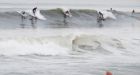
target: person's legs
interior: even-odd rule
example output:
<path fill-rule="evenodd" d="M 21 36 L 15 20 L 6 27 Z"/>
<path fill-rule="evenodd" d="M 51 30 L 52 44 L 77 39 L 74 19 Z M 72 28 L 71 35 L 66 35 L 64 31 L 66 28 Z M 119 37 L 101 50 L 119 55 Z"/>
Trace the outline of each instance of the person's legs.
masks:
<path fill-rule="evenodd" d="M 33 17 L 29 20 L 31 20 L 31 24 L 32 28 L 36 28 L 36 26 L 35 26 L 37 22 L 37 17 L 35 17 L 31 16 Z"/>
<path fill-rule="evenodd" d="M 24 16 L 21 16 L 21 28 L 24 28 L 25 26 L 24 22 L 25 18 Z"/>
<path fill-rule="evenodd" d="M 103 27 L 102 20 L 101 22 L 100 20 L 99 25 L 100 28 Z"/>
<path fill-rule="evenodd" d="M 64 18 L 63 22 L 66 23 L 66 20 L 67 16 L 64 12 L 63 14 Z"/>
<path fill-rule="evenodd" d="M 101 17 L 100 16 L 97 20 L 99 27 L 103 27 L 102 21 L 103 21 Z"/>
<path fill-rule="evenodd" d="M 36 24 L 38 19 L 37 18 L 37 17 L 34 17 L 35 21 Z"/>

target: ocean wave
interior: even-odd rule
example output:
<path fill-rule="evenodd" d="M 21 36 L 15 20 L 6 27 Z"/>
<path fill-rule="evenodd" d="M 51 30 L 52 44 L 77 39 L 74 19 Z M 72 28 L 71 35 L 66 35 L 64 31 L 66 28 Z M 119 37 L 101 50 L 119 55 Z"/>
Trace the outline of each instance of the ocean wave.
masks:
<path fill-rule="evenodd" d="M 46 18 L 48 19 L 44 21 L 42 20 L 38 20 L 37 24 L 35 25 L 39 28 L 64 28 L 79 27 L 77 28 L 82 27 L 86 28 L 91 27 L 99 27 L 99 24 L 97 22 L 97 10 L 83 9 L 71 9 L 71 11 L 72 17 L 66 19 L 65 23 L 64 21 L 64 17 L 63 14 L 62 9 L 58 8 L 59 9 L 42 10 L 41 9 L 41 14 Z M 138 13 L 136 13 L 132 15 L 131 12 L 127 12 L 115 11 L 117 10 L 109 11 L 109 10 L 106 12 L 111 12 L 116 18 L 115 20 L 110 18 L 105 18 L 107 19 L 103 22 L 103 26 L 106 27 L 125 27 L 128 26 L 126 27 L 140 26 L 138 25 L 140 22 L 140 14 Z M 0 28 L 11 28 L 15 29 L 16 28 L 20 28 L 21 26 L 21 15 L 16 11 L 7 11 L 3 12 L 0 12 Z M 31 26 L 31 24 L 30 17 L 27 17 L 24 23 L 25 24 L 25 28 L 30 28 Z"/>
<path fill-rule="evenodd" d="M 39 55 L 69 55 L 82 54 L 95 55 L 99 54 L 104 55 L 115 55 L 132 56 L 139 55 L 140 52 L 139 51 L 138 52 L 140 43 L 139 36 L 135 34 L 134 34 L 131 36 L 124 34 L 121 31 L 121 35 L 120 33 L 115 34 L 113 33 L 106 33 L 106 31 L 102 30 L 105 33 L 101 34 L 101 32 L 97 32 L 95 33 L 89 34 L 81 33 L 77 33 L 77 35 L 75 31 L 72 31 L 72 33 L 68 33 L 66 32 L 68 31 L 64 32 L 68 34 L 62 34 L 62 32 L 55 30 L 57 33 L 54 32 L 54 33 L 49 32 L 45 34 L 44 36 L 45 32 L 36 32 L 36 31 L 28 33 L 25 32 L 18 32 L 15 34 L 14 35 L 14 31 L 10 31 L 10 33 L 6 32 L 6 34 L 4 31 L 4 36 L 1 36 L 0 39 L 0 55 L 30 55 L 34 54 Z M 39 36 L 34 36 L 37 34 Z M 94 30 L 93 32 L 95 32 Z M 26 33 L 26 35 L 24 34 Z M 2 35 L 2 32 L 1 33 Z M 11 33 L 13 34 L 10 34 Z M 8 35 L 9 34 L 11 35 Z M 18 34 L 20 35 L 17 35 Z"/>

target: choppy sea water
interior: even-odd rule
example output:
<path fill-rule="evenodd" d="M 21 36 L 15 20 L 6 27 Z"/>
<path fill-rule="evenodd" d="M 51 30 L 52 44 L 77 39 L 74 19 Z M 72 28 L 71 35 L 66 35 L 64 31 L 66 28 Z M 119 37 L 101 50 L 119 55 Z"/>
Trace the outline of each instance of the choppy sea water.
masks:
<path fill-rule="evenodd" d="M 57 8 L 53 9 L 44 9 L 40 10 L 40 13 L 47 19 L 45 20 L 39 20 L 38 18 L 37 22 L 34 23 L 36 24 L 32 24 L 32 23 L 31 16 L 27 16 L 22 22 L 21 14 L 17 11 L 21 11 L 23 9 L 13 9 L 15 10 L 10 9 L 4 10 L 0 12 L 0 29 L 11 29 L 26 28 L 32 28 L 32 25 L 33 25 L 37 28 L 43 28 L 41 29 L 52 28 L 99 28 L 99 25 L 97 21 L 97 13 L 98 9 L 71 9 L 71 11 L 72 17 L 67 17 L 69 18 L 64 19 L 63 10 L 60 8 Z M 140 13 L 136 11 L 132 16 L 132 11 L 121 11 L 113 9 L 112 11 L 108 10 L 106 11 L 113 14 L 113 17 L 114 15 L 116 19 L 113 19 L 109 17 L 107 17 L 105 21 L 103 21 L 103 24 L 102 24 L 104 28 L 112 28 L 117 27 L 115 28 L 128 27 L 139 27 L 140 19 Z M 25 9 L 22 11 L 26 10 L 30 10 L 28 9 Z M 108 14 L 107 15 L 104 16 L 108 16 Z"/>
<path fill-rule="evenodd" d="M 139 75 L 140 73 L 139 71 L 140 67 L 140 59 L 139 61 L 140 53 L 139 49 L 140 42 L 138 33 L 140 32 L 138 28 L 122 28 L 118 30 L 119 29 L 111 28 L 113 29 L 107 28 L 91 28 L 87 29 L 83 28 L 79 29 L 75 28 L 57 28 L 53 29 L 31 29 L 1 30 L 0 35 L 1 33 L 0 40 L 0 74 L 3 75 L 61 75 L 104 75 L 106 71 L 110 71 L 115 75 L 134 75 L 132 74 Z"/>
<path fill-rule="evenodd" d="M 105 71 L 111 71 L 115 75 L 139 75 L 140 65 L 140 50 L 139 52 L 140 46 L 139 26 L 140 20 L 140 15 L 138 11 L 132 16 L 130 11 L 133 9 L 136 9 L 136 12 L 139 8 L 139 4 L 133 4 L 129 6 L 121 4 L 122 5 L 116 5 L 112 6 L 99 4 L 99 5 L 94 4 L 90 4 L 90 6 L 86 4 L 79 4 L 79 5 L 71 3 L 70 4 L 60 3 L 49 4 L 47 3 L 33 3 L 29 3 L 24 4 L 19 1 L 19 4 L 11 3 L 2 3 L 0 15 L 0 75 L 105 75 Z M 32 29 L 29 18 L 26 20 L 25 29 L 21 29 L 21 15 L 16 11 L 22 10 L 26 10 L 31 9 L 36 6 L 37 6 L 41 9 L 41 13 L 48 19 L 45 21 L 38 20 L 37 27 L 37 29 Z M 118 18 L 116 20 L 108 19 L 103 23 L 104 27 L 99 29 L 96 19 L 97 14 L 96 11 L 98 9 L 109 9 L 112 7 L 115 11 L 111 12 Z M 71 12 L 73 17 L 67 19 L 67 25 L 63 21 L 63 16 L 59 9 L 55 8 L 67 7 L 73 10 Z"/>
<path fill-rule="evenodd" d="M 112 60 L 113 58 L 112 59 L 108 59 L 100 57 L 100 58 L 93 57 L 79 56 L 77 57 L 73 56 L 69 57 L 65 56 L 43 56 L 31 55 L 27 55 L 25 56 L 7 57 L 1 57 L 0 60 L 0 71 L 1 75 L 61 75 L 59 74 L 64 75 L 104 75 L 106 71 L 110 71 L 114 74 L 112 75 L 131 75 L 136 74 L 134 75 L 139 75 L 140 71 L 139 73 L 140 66 L 139 63 L 124 63 L 123 64 L 123 60 L 119 60 L 122 61 L 122 62 L 119 63 L 105 62 L 107 60 Z M 99 62 L 96 61 L 100 60 L 99 61 Z"/>

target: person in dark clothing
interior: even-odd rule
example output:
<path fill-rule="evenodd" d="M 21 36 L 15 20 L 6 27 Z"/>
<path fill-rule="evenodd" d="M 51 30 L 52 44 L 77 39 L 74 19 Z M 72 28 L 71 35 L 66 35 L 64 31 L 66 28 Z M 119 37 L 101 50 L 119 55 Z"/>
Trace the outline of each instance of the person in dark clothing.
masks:
<path fill-rule="evenodd" d="M 67 24 L 66 19 L 68 16 L 69 18 L 71 14 L 69 10 L 68 10 L 64 12 L 63 11 L 64 20 L 64 24 Z"/>
<path fill-rule="evenodd" d="M 111 9 L 110 7 L 110 11 L 113 11 L 112 7 Z"/>
<path fill-rule="evenodd" d="M 134 16 L 135 10 L 133 8 L 131 15 L 132 16 Z"/>
<path fill-rule="evenodd" d="M 135 13 L 135 10 L 133 10 L 132 13 Z"/>
<path fill-rule="evenodd" d="M 34 16 L 36 14 L 37 8 L 36 6 L 34 9 L 33 7 L 33 11 L 32 9 Z"/>
<path fill-rule="evenodd" d="M 99 16 L 102 17 L 103 17 L 103 15 L 100 11 L 99 13 Z"/>
<path fill-rule="evenodd" d="M 98 12 L 97 17 L 97 21 L 99 25 L 99 27 L 102 27 L 103 26 L 102 21 L 104 21 L 105 20 L 103 14 L 100 12 Z"/>
<path fill-rule="evenodd" d="M 21 23 L 22 21 L 21 25 L 23 29 L 25 25 L 24 22 L 24 21 L 26 18 L 26 13 L 27 12 L 23 11 L 21 13 Z"/>
<path fill-rule="evenodd" d="M 32 15 L 30 21 L 31 19 L 31 26 L 34 28 L 36 28 L 35 24 L 37 23 L 37 16 L 36 18 L 37 7 L 36 7 L 32 9 L 32 11 L 34 15 L 33 17 Z"/>
<path fill-rule="evenodd" d="M 22 15 L 21 18 L 24 19 L 26 18 L 25 15 L 26 14 L 25 11 L 22 11 L 21 14 Z"/>
<path fill-rule="evenodd" d="M 71 14 L 70 11 L 66 11 L 62 14 L 64 14 L 64 18 L 70 17 Z"/>

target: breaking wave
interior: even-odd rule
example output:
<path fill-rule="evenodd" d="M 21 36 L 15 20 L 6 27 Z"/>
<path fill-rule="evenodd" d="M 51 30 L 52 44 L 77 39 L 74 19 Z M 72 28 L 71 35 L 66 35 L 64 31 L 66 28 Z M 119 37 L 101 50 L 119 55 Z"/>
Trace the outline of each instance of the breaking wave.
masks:
<path fill-rule="evenodd" d="M 41 14 L 47 18 L 47 20 L 43 21 L 42 20 L 38 20 L 37 24 L 35 25 L 39 28 L 68 28 L 79 27 L 77 28 L 81 27 L 82 29 L 82 27 L 86 28 L 93 27 L 99 27 L 97 21 L 97 10 L 81 9 L 77 10 L 75 9 L 71 9 L 71 12 L 73 16 L 71 18 L 67 18 L 66 22 L 64 22 L 64 18 L 63 13 L 61 9 L 52 9 L 50 10 L 41 10 Z M 138 25 L 140 22 L 140 13 L 136 13 L 132 15 L 132 13 L 131 12 L 127 12 L 115 11 L 117 10 L 109 11 L 108 9 L 108 12 L 111 12 L 116 18 L 115 20 L 110 18 L 107 18 L 103 23 L 104 27 L 125 27 L 128 26 L 126 27 L 140 26 Z M 13 29 L 22 27 L 20 26 L 21 22 L 21 18 L 20 14 L 15 11 L 7 11 L 3 12 L 0 12 L 0 28 L 11 28 Z M 27 18 L 24 23 L 26 27 L 26 28 L 30 28 L 31 26 L 30 18 Z"/>
<path fill-rule="evenodd" d="M 107 12 L 111 12 L 115 17 L 116 19 L 109 18 L 109 17 L 103 22 L 104 28 L 99 29 L 93 29 L 91 28 L 99 27 L 97 23 L 97 10 L 79 9 L 80 10 L 72 9 L 71 8 L 72 17 L 66 19 L 66 23 L 64 23 L 64 17 L 61 9 L 52 9 L 50 10 L 41 10 L 41 14 L 47 18 L 47 20 L 38 20 L 37 24 L 35 25 L 40 29 L 39 31 L 35 29 L 31 30 L 21 29 L 16 29 L 21 27 L 21 16 L 18 12 L 14 11 L 8 11 L 0 12 L 0 42 L 0 55 L 29 55 L 33 54 L 42 55 L 77 55 L 81 54 L 94 55 L 98 54 L 107 55 L 133 56 L 138 55 L 140 54 L 139 48 L 140 42 L 140 36 L 138 35 L 139 31 L 131 30 L 131 29 L 139 27 L 140 19 L 140 13 L 134 13 L 132 16 L 132 13 L 128 12 L 123 12 L 114 10 L 112 11 L 107 10 Z M 31 27 L 30 18 L 29 16 L 25 21 L 25 25 L 26 29 Z M 131 28 L 122 30 L 119 28 Z M 118 30 L 118 31 L 114 33 L 114 29 Z M 88 29 L 83 30 L 82 27 Z M 4 28 L 8 28 L 7 30 L 3 30 L 1 29 L 6 29 Z M 55 28 L 53 29 L 48 29 L 46 28 Z M 103 30 L 107 28 L 109 30 Z M 9 29 L 14 29 L 10 31 L 9 30 Z M 62 35 L 65 34 L 67 35 Z"/>
<path fill-rule="evenodd" d="M 7 32 L 1 31 L 1 34 L 5 34 L 4 35 L 0 37 L 0 55 L 28 55 L 32 54 L 43 55 L 77 55 L 82 54 L 95 55 L 99 54 L 104 55 L 117 55 L 132 56 L 139 55 L 140 53 L 139 49 L 140 41 L 139 37 L 140 37 L 136 32 L 132 34 L 131 35 L 129 34 L 133 32 L 131 31 L 117 31 L 119 32 L 114 31 L 107 31 L 103 29 L 104 30 L 96 30 L 87 31 L 90 33 L 85 33 L 80 30 L 80 32 L 76 30 L 70 29 L 67 30 L 63 29 L 57 30 L 53 29 L 50 33 L 50 30 L 45 30 L 45 32 L 39 31 L 40 32 L 35 31 L 31 32 L 25 32 L 20 30 L 12 31 L 5 31 Z M 68 33 L 68 31 L 70 32 L 72 33 Z M 54 31 L 53 33 L 51 32 Z M 115 32 L 115 34 L 113 33 Z M 66 34 L 63 34 L 64 33 Z"/>

